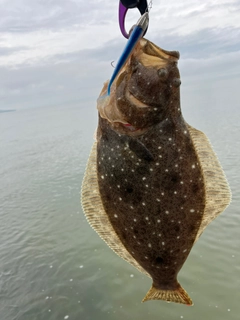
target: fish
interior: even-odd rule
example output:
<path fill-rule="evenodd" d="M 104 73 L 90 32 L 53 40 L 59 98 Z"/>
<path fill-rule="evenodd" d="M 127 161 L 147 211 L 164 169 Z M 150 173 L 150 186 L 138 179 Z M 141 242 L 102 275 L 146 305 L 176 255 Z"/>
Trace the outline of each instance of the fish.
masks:
<path fill-rule="evenodd" d="M 107 95 L 108 82 L 105 83 L 97 101 L 98 123 L 95 140 L 88 161 L 82 185 L 81 198 L 83 210 L 90 225 L 114 252 L 152 280 L 152 285 L 142 301 L 161 300 L 189 305 L 193 304 L 192 300 L 177 280 L 177 276 L 184 264 L 192 248 L 205 229 L 231 202 L 231 192 L 224 172 L 206 135 L 188 124 L 182 114 L 180 102 L 180 90 L 181 80 L 178 68 L 179 52 L 165 50 L 142 37 L 112 84 L 110 95 Z"/>

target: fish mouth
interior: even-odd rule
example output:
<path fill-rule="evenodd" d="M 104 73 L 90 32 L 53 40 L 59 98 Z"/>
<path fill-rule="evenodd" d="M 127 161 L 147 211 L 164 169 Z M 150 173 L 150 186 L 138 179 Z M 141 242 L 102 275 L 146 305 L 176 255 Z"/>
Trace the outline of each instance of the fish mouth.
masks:
<path fill-rule="evenodd" d="M 146 116 L 150 111 L 152 122 L 155 123 L 156 116 L 155 115 L 157 111 L 156 107 L 159 102 L 153 101 L 151 94 L 145 94 L 147 88 L 142 86 L 142 90 L 139 91 L 138 85 L 141 89 L 137 81 L 130 83 L 134 73 L 141 64 L 145 68 L 147 77 L 152 70 L 167 69 L 172 65 L 176 65 L 179 58 L 179 53 L 176 51 L 167 51 L 162 49 L 146 39 L 142 38 L 137 44 L 132 53 L 112 84 L 110 95 L 107 94 L 108 81 L 105 83 L 97 102 L 97 108 L 101 117 L 107 120 L 114 129 L 124 130 L 125 133 L 130 132 L 130 134 L 140 134 L 146 131 L 148 126 L 146 122 L 151 120 Z M 153 72 L 155 79 L 152 83 L 156 86 L 158 82 L 158 73 L 154 71 Z M 126 105 L 129 106 L 129 110 L 124 109 Z M 151 86 L 151 90 L 153 90 L 154 86 Z"/>
<path fill-rule="evenodd" d="M 116 83 L 123 73 L 128 70 L 129 67 L 131 63 L 131 57 L 133 57 L 146 67 L 164 67 L 171 62 L 178 62 L 178 61 L 180 57 L 180 53 L 177 51 L 168 51 L 161 48 L 157 46 L 153 43 L 144 38 L 142 38 L 138 43 L 133 51 L 132 55 L 130 57 L 122 68 L 118 75 L 117 76 L 114 82 Z"/>
<path fill-rule="evenodd" d="M 149 65 L 153 66 L 156 63 L 154 63 L 155 61 L 159 67 L 159 60 L 161 60 L 166 63 L 172 61 L 178 61 L 180 57 L 180 55 L 178 51 L 168 51 L 161 48 L 157 46 L 151 42 L 143 38 L 139 41 L 139 44 L 140 48 L 138 48 L 138 52 L 136 56 L 140 61 L 143 65 L 147 67 Z"/>

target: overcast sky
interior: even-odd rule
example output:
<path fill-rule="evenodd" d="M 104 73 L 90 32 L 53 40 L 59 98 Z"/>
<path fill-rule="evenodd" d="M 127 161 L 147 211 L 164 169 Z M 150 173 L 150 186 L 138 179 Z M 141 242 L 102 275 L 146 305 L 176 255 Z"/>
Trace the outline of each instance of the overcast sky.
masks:
<path fill-rule="evenodd" d="M 118 0 L 113 0 L 0 0 L 0 109 L 12 109 L 56 105 L 91 103 L 95 101 L 101 89 L 103 82 L 111 76 L 112 71 L 111 60 L 117 60 L 126 42 L 120 32 L 118 25 Z M 159 46 L 167 50 L 179 50 L 181 55 L 179 65 L 182 81 L 182 95 L 185 103 L 190 104 L 195 95 L 201 103 L 217 94 L 216 103 L 228 102 L 230 106 L 238 107 L 239 101 L 240 67 L 240 1 L 232 0 L 181 0 L 153 0 L 150 15 L 150 24 L 146 37 Z M 130 11 L 127 17 L 127 30 L 138 20 L 139 12 L 135 9 Z"/>

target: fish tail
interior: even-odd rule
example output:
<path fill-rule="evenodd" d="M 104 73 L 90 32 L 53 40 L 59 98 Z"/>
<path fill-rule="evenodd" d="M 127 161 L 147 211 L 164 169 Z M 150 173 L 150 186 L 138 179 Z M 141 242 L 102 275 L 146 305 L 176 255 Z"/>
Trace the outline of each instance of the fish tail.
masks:
<path fill-rule="evenodd" d="M 164 290 L 155 288 L 152 284 L 152 286 L 142 301 L 143 302 L 150 300 L 163 300 L 171 302 L 180 303 L 188 305 L 193 305 L 193 303 L 191 299 L 188 295 L 186 291 L 179 285 L 179 287 L 175 290 Z"/>

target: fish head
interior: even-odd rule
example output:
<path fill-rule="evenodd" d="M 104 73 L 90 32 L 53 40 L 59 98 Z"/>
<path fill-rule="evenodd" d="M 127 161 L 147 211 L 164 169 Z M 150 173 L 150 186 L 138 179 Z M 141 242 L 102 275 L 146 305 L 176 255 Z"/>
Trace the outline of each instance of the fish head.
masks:
<path fill-rule="evenodd" d="M 180 86 L 181 82 L 177 64 L 180 54 L 176 51 L 167 51 L 162 49 L 145 39 L 141 39 L 134 50 L 130 58 L 120 72 L 112 86 L 110 96 L 106 99 L 101 100 L 101 97 L 106 96 L 107 84 L 105 84 L 100 96 L 97 107 L 101 116 L 109 121 L 114 128 L 125 133 L 129 133 L 130 135 L 139 134 L 155 124 L 160 122 L 180 110 Z"/>

